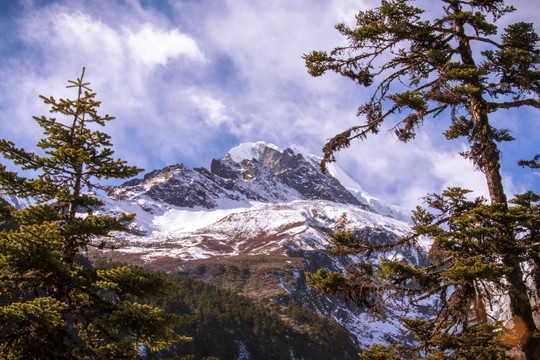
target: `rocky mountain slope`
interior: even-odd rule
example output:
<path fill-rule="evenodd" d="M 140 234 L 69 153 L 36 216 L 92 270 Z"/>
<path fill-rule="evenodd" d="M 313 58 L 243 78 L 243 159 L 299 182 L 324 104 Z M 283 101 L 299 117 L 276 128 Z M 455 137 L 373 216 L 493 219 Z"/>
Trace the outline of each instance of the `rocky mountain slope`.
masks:
<path fill-rule="evenodd" d="M 281 150 L 276 146 L 259 142 L 242 144 L 230 150 L 223 160 L 213 159 L 209 170 L 205 168 L 196 168 L 192 169 L 181 164 L 173 165 L 148 173 L 142 178 L 131 180 L 112 190 L 109 195 L 112 199 L 142 202 L 146 199 L 183 208 L 202 208 L 209 209 L 237 207 L 243 204 L 249 207 L 253 202 L 266 203 L 279 203 L 297 200 L 326 200 L 342 204 L 354 205 L 384 215 L 406 221 L 409 217 L 407 211 L 385 203 L 366 194 L 357 183 L 349 177 L 338 167 L 333 164 L 329 165 L 329 172 L 324 174 L 319 169 L 320 158 L 312 155 L 305 155 L 291 148 Z"/>
<path fill-rule="evenodd" d="M 111 190 L 107 196 L 100 195 L 105 206 L 98 211 L 116 214 L 123 212 L 137 214 L 129 234 L 119 234 L 114 240 L 115 250 L 103 250 L 93 255 L 105 259 L 126 261 L 172 272 L 185 272 L 198 279 L 224 287 L 264 303 L 279 307 L 293 302 L 336 320 L 352 333 L 360 346 L 368 346 L 375 342 L 396 341 L 402 330 L 398 319 L 403 313 L 398 303 L 389 307 L 387 318 L 373 318 L 366 310 L 348 306 L 342 299 L 320 294 L 307 286 L 304 272 L 315 272 L 320 268 L 338 271 L 360 258 L 331 256 L 326 250 L 331 245 L 326 234 L 339 230 L 354 232 L 375 242 L 388 242 L 408 232 L 407 212 L 370 196 L 338 167 L 333 164 L 324 175 L 319 169 L 319 159 L 291 148 L 283 149 L 260 142 L 243 144 L 230 150 L 223 159 L 214 159 L 209 168 L 190 168 L 181 164 L 173 165 L 147 173 L 144 177 L 129 181 Z M 428 243 L 424 246 L 397 254 L 416 264 L 424 261 Z M 389 254 L 375 253 L 370 256 L 375 259 Z"/>
<path fill-rule="evenodd" d="M 366 346 L 374 342 L 384 342 L 400 336 L 397 304 L 389 309 L 389 315 L 386 319 L 370 317 L 365 310 L 347 306 L 342 299 L 321 295 L 307 286 L 304 271 L 315 272 L 319 267 L 341 272 L 347 264 L 359 260 L 351 257 L 335 257 L 325 251 L 330 245 L 326 234 L 338 230 L 355 232 L 376 242 L 386 242 L 405 234 L 409 228 L 406 212 L 369 196 L 337 166 L 332 166 L 327 174 L 320 173 L 317 157 L 303 154 L 292 148 L 280 149 L 275 146 L 260 142 L 241 145 L 233 149 L 221 160 L 213 160 L 209 169 L 188 167 L 180 164 L 153 171 L 138 179 L 131 180 L 114 189 L 103 200 L 106 205 L 102 211 L 137 213 L 131 234 L 122 234 L 116 240 L 117 249 L 103 252 L 100 256 L 110 259 L 134 262 L 166 271 L 184 271 L 199 279 L 232 289 L 239 293 L 260 301 L 284 304 L 294 302 L 337 320 L 355 335 L 360 345 Z M 416 263 L 424 261 L 425 248 L 420 248 L 397 255 Z M 387 254 L 371 254 L 374 259 Z"/>

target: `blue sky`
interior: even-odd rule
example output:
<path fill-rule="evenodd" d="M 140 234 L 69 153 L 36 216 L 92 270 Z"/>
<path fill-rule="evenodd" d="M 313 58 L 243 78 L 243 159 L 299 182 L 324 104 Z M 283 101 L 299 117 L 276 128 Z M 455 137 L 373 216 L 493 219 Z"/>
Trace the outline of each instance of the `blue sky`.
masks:
<path fill-rule="evenodd" d="M 79 77 L 82 66 L 86 67 L 86 78 L 102 103 L 102 112 L 118 117 L 106 129 L 115 145 L 116 155 L 148 171 L 177 163 L 208 168 L 212 158 L 222 158 L 230 148 L 242 142 L 265 141 L 283 147 L 294 145 L 307 152 L 320 155 L 326 139 L 357 123 L 356 110 L 370 93 L 335 74 L 313 79 L 307 74 L 301 55 L 312 50 L 329 49 L 343 41 L 333 27 L 337 22 L 351 23 L 357 10 L 375 7 L 380 2 L 369 0 L 284 0 L 265 1 L 243 0 L 71 0 L 61 1 L 0 0 L 0 136 L 30 150 L 41 136 L 40 129 L 32 119 L 33 115 L 46 115 L 48 110 L 38 99 L 39 94 L 61 97 L 74 97 L 65 87 L 67 80 Z M 447 142 L 441 134 L 448 122 L 444 117 L 435 122 L 427 121 L 414 142 L 402 145 L 391 135 L 384 132 L 341 153 L 337 163 L 371 194 L 393 203 L 411 208 L 428 192 L 439 192 L 447 186 L 461 186 L 474 189 L 478 195 L 487 193 L 482 174 L 474 171 L 470 163 L 457 155 L 465 146 L 458 141 Z M 539 152 L 540 129 L 537 110 L 525 109 L 518 112 L 502 112 L 493 117 L 494 126 L 509 128 L 518 140 L 503 147 L 503 174 L 508 193 L 515 193 L 530 189 L 540 192 L 540 173 L 516 166 L 519 158 L 530 158 Z M 540 9 L 530 9 L 530 1 L 519 0 L 512 2 L 519 10 L 511 16 L 498 22 L 502 29 L 506 23 L 519 20 L 540 23 Z"/>

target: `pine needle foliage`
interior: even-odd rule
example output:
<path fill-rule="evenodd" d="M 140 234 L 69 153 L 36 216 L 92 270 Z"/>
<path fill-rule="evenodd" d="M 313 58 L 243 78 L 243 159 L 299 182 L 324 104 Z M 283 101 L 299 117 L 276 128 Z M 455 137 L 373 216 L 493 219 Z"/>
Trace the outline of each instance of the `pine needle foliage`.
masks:
<path fill-rule="evenodd" d="M 311 76 L 321 76 L 328 71 L 335 72 L 352 80 L 362 86 L 374 86 L 371 99 L 358 109 L 358 114 L 365 117 L 365 123 L 348 129 L 330 139 L 324 148 L 324 158 L 320 166 L 324 169 L 329 162 L 335 161 L 335 152 L 350 146 L 352 139 L 365 139 L 367 135 L 378 133 L 383 122 L 388 119 L 399 119 L 392 128 L 398 139 L 405 142 L 414 139 L 417 130 L 426 118 L 451 115 L 451 123 L 445 135 L 450 139 L 465 136 L 472 146 L 466 154 L 479 169 L 486 170 L 499 162 L 499 154 L 496 147 L 486 148 L 488 138 L 496 142 L 513 140 L 507 129 L 495 129 L 486 121 L 489 114 L 502 109 L 512 109 L 524 106 L 540 107 L 538 96 L 540 92 L 540 51 L 537 44 L 540 39 L 534 30 L 533 24 L 521 22 L 508 26 L 498 39 L 496 26 L 487 16 L 492 16 L 495 20 L 515 10 L 502 0 L 476 1 L 440 0 L 443 15 L 430 20 L 423 9 L 413 6 L 411 0 L 382 1 L 379 7 L 356 14 L 356 27 L 352 28 L 340 22 L 335 28 L 348 40 L 348 44 L 336 48 L 329 53 L 325 51 L 314 51 L 303 56 Z M 536 164 L 538 155 L 533 160 L 521 162 L 524 166 Z M 475 56 L 473 43 L 481 47 L 480 56 Z"/>
<path fill-rule="evenodd" d="M 364 122 L 333 136 L 323 148 L 322 170 L 335 159 L 336 152 L 349 147 L 354 139 L 362 139 L 379 132 L 383 124 L 392 123 L 391 128 L 399 140 L 405 142 L 412 140 L 425 120 L 448 119 L 448 127 L 444 134 L 448 140 L 465 139 L 469 148 L 460 154 L 472 161 L 475 168 L 483 172 L 489 192 L 490 203 L 478 200 L 472 203 L 463 199 L 463 189 L 449 189 L 441 195 L 431 195 L 427 197 L 428 208 L 434 209 L 439 215 L 425 209 L 416 210 L 413 235 L 429 236 L 436 242 L 431 254 L 434 268 L 423 268 L 388 260 L 381 261 L 375 268 L 368 262 L 352 268 L 347 277 L 322 271 L 309 277 L 314 285 L 324 290 L 347 295 L 364 305 L 375 306 L 382 298 L 377 294 L 380 289 L 412 293 L 424 288 L 435 292 L 453 290 L 443 295 L 445 302 L 440 324 L 432 330 L 444 329 L 455 336 L 470 330 L 467 326 L 471 304 L 475 310 L 475 330 L 491 333 L 494 340 L 499 336 L 496 325 L 489 326 L 484 308 L 490 297 L 490 289 L 504 289 L 508 295 L 514 326 L 512 344 L 522 349 L 527 359 L 540 358 L 540 339 L 534 317 L 538 310 L 537 251 L 537 223 L 530 219 L 524 223 L 519 217 L 530 217 L 537 209 L 536 194 L 528 193 L 517 196 L 513 207 L 509 202 L 502 182 L 499 143 L 515 140 L 507 129 L 496 129 L 489 120 L 494 112 L 513 110 L 524 106 L 540 109 L 540 38 L 531 23 L 519 22 L 509 25 L 500 34 L 496 24 L 498 19 L 516 10 L 503 0 L 443 0 L 423 2 L 432 9 L 428 14 L 412 0 L 382 0 L 379 7 L 358 12 L 354 28 L 342 23 L 335 27 L 348 42 L 330 51 L 314 51 L 304 55 L 308 72 L 315 77 L 334 72 L 372 90 L 370 99 L 358 108 L 358 115 L 364 117 Z M 370 247 L 360 240 L 352 247 L 353 239 L 335 233 L 336 253 L 354 253 L 363 248 L 369 255 Z M 522 160 L 517 164 L 537 169 L 540 154 L 529 160 Z M 535 281 L 532 290 L 525 280 L 530 278 Z M 407 240 L 403 238 L 396 248 L 404 246 Z"/>
<path fill-rule="evenodd" d="M 26 173 L 36 172 L 36 177 L 24 177 L 0 164 L 0 189 L 1 193 L 37 199 L 36 205 L 17 210 L 2 202 L 0 206 L 0 359 L 139 359 L 141 347 L 158 350 L 187 338 L 176 334 L 173 329 L 185 319 L 148 303 L 149 299 L 174 294 L 174 286 L 163 276 L 157 273 L 125 267 L 99 270 L 94 268 L 84 256 L 87 246 L 94 246 L 93 240 L 105 238 L 113 231 L 125 231 L 133 216 L 124 214 L 118 217 L 94 215 L 92 210 L 102 204 L 95 196 L 92 190 L 105 188 L 98 181 L 111 178 L 128 178 L 139 173 L 142 169 L 127 165 L 125 161 L 114 158 L 109 135 L 99 130 L 114 118 L 108 115 L 102 116 L 97 113 L 100 103 L 84 78 L 84 67 L 80 78 L 69 82 L 68 88 L 73 88 L 78 96 L 74 100 L 40 96 L 51 112 L 62 118 L 33 117 L 43 129 L 44 136 L 37 144 L 41 153 L 29 152 L 4 139 L 0 140 L 0 153 Z"/>
<path fill-rule="evenodd" d="M 530 191 L 516 197 L 508 211 L 503 211 L 502 204 L 488 204 L 484 198 L 467 199 L 468 190 L 451 188 L 438 195 L 433 194 L 426 197 L 427 208 L 418 207 L 413 216 L 414 225 L 410 233 L 393 244 L 384 245 L 392 251 L 380 259 L 349 265 L 346 275 L 321 269 L 315 274 L 306 274 L 311 287 L 336 295 L 344 296 L 355 303 L 384 314 L 385 305 L 393 301 L 405 302 L 413 308 L 428 298 L 434 306 L 434 316 L 428 320 L 403 318 L 402 322 L 416 337 L 418 344 L 410 347 L 384 347 L 377 345 L 361 355 L 364 359 L 383 355 L 390 359 L 401 356 L 431 359 L 504 359 L 511 346 L 522 345 L 526 339 L 515 334 L 496 319 L 489 318 L 487 309 L 493 308 L 497 299 L 508 291 L 509 285 L 500 280 L 512 270 L 503 265 L 501 260 L 510 250 L 520 257 L 520 261 L 528 268 L 535 282 L 538 272 L 538 235 L 540 228 L 539 196 Z M 421 265 L 409 264 L 392 255 L 398 248 L 418 246 L 418 241 L 427 238 L 434 240 L 426 264 Z M 349 254 L 365 254 L 370 244 L 352 234 L 340 233 L 330 235 L 336 247 Z M 512 248 L 498 237 L 501 225 L 519 235 L 519 241 L 513 244 Z M 536 282 L 528 295 L 537 302 L 539 286 Z M 381 246 L 374 244 L 375 249 Z"/>

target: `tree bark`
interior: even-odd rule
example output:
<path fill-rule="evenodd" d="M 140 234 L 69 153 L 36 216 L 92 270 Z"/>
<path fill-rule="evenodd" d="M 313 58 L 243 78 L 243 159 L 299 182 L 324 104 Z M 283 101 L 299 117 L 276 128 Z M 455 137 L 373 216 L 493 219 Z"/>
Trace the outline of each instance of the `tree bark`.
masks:
<path fill-rule="evenodd" d="M 469 139 L 471 143 L 471 151 L 470 156 L 475 165 L 481 169 L 485 176 L 489 191 L 491 203 L 502 203 L 507 208 L 507 199 L 502 182 L 502 177 L 500 173 L 500 154 L 495 140 L 493 128 L 489 125 L 488 104 L 483 95 L 483 89 L 480 78 L 469 80 L 469 85 L 479 90 L 469 95 L 469 110 L 473 126 Z M 520 344 L 528 360 L 540 359 L 540 340 L 536 334 L 538 330 L 534 322 L 531 303 L 527 293 L 527 288 L 523 275 L 520 258 L 516 251 L 516 240 L 514 232 L 510 230 L 507 224 L 501 223 L 500 227 L 499 240 L 502 244 L 501 259 L 503 266 L 511 269 L 505 278 L 509 289 L 510 307 L 515 324 L 518 322 L 526 327 Z M 463 64 L 476 68 L 472 50 L 468 39 L 463 24 L 458 19 L 453 26 L 458 40 L 458 50 Z M 449 6 L 456 15 L 461 13 L 461 6 L 459 1 L 455 1 Z"/>

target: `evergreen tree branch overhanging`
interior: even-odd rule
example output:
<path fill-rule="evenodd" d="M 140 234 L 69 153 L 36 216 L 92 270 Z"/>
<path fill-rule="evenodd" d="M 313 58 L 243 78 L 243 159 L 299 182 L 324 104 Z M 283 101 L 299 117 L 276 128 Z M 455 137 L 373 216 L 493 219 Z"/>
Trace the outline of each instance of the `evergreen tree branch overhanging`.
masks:
<path fill-rule="evenodd" d="M 139 359 L 141 346 L 159 350 L 177 341 L 190 340 L 175 333 L 173 329 L 187 318 L 166 313 L 163 309 L 146 303 L 147 299 L 173 294 L 174 286 L 159 273 L 122 267 L 101 270 L 95 269 L 84 256 L 85 248 L 93 245 L 92 240 L 111 236 L 111 231 L 125 231 L 133 216 L 124 214 L 119 217 L 94 215 L 92 209 L 102 204 L 90 190 L 102 188 L 101 179 L 133 177 L 142 170 L 113 157 L 109 135 L 98 130 L 114 118 L 108 115 L 98 115 L 99 102 L 84 78 L 84 67 L 80 77 L 67 86 L 77 91 L 76 100 L 39 96 L 59 118 L 33 117 L 43 129 L 44 137 L 37 143 L 42 155 L 27 151 L 4 139 L 0 140 L 0 153 L 27 173 L 35 171 L 36 177 L 24 177 L 0 164 L 0 193 L 35 198 L 38 204 L 18 211 L 2 202 L 0 206 L 0 358 L 12 359 Z"/>
<path fill-rule="evenodd" d="M 449 126 L 444 135 L 449 139 L 465 138 L 470 147 L 462 154 L 484 173 L 490 196 L 490 204 L 482 199 L 466 200 L 466 190 L 452 188 L 439 195 L 428 195 L 426 201 L 429 209 L 418 208 L 414 215 L 415 226 L 409 236 L 399 241 L 396 245 L 413 244 L 420 234 L 429 236 L 435 241 L 430 254 L 432 263 L 426 267 L 416 267 L 386 259 L 377 264 L 358 264 L 350 269 L 348 276 L 323 271 L 309 276 L 313 286 L 325 291 L 345 295 L 361 304 L 374 306 L 380 298 L 376 295 L 383 290 L 401 294 L 405 292 L 415 299 L 436 294 L 441 297 L 441 306 L 434 321 L 404 320 L 405 326 L 413 331 L 420 343 L 419 353 L 436 358 L 457 358 L 462 351 L 466 359 L 480 356 L 476 349 L 488 338 L 494 341 L 482 358 L 503 358 L 506 346 L 520 346 L 528 359 L 540 358 L 539 334 L 533 318 L 534 308 L 538 311 L 539 283 L 533 280 L 532 290 L 525 282 L 525 277 L 538 277 L 539 216 L 537 195 L 531 192 L 518 196 L 510 205 L 502 183 L 499 142 L 514 140 L 507 129 L 497 129 L 490 123 L 490 115 L 497 111 L 509 111 L 524 106 L 540 109 L 540 60 L 539 37 L 530 23 L 519 22 L 508 26 L 499 36 L 496 20 L 516 10 L 501 0 L 438 0 L 441 15 L 434 18 L 408 0 L 381 1 L 381 6 L 357 13 L 355 28 L 340 23 L 335 27 L 349 42 L 331 51 L 314 51 L 304 56 L 309 73 L 318 77 L 331 70 L 373 90 L 370 100 L 359 108 L 358 113 L 366 121 L 332 137 L 323 148 L 322 170 L 335 159 L 335 153 L 350 146 L 352 141 L 378 133 L 382 124 L 397 119 L 392 128 L 398 139 L 405 142 L 414 139 L 416 131 L 425 120 L 449 120 Z M 488 317 L 485 310 L 494 294 L 502 290 L 509 295 L 514 327 L 505 333 Z M 346 234 L 333 236 L 338 251 L 360 254 L 359 248 L 369 248 L 370 244 Z M 385 353 L 389 358 L 396 349 L 375 347 L 365 358 Z M 522 160 L 519 165 L 537 168 L 539 154 L 531 160 Z"/>

